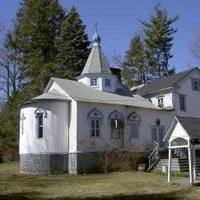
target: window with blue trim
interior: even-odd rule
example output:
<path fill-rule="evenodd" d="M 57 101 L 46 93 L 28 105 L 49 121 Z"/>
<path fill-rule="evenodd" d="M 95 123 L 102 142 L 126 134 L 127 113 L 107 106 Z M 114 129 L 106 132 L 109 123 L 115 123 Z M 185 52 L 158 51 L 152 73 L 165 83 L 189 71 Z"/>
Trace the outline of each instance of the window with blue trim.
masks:
<path fill-rule="evenodd" d="M 89 112 L 88 117 L 89 122 L 90 126 L 90 136 L 93 137 L 99 137 L 101 134 L 101 126 L 103 118 L 103 116 L 101 112 L 96 109 L 93 109 L 93 110 Z"/>

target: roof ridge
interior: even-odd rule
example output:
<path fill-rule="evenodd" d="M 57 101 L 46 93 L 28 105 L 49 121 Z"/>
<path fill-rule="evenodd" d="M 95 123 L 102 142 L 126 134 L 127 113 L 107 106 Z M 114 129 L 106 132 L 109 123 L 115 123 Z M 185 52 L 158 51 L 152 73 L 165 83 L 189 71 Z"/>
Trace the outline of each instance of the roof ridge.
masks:
<path fill-rule="evenodd" d="M 137 90 L 137 94 L 143 95 L 147 95 L 153 93 L 157 91 L 164 90 L 168 88 L 170 88 L 174 87 L 177 83 L 183 79 L 189 74 L 193 71 L 197 69 L 199 70 L 200 69 L 196 67 L 191 69 L 185 70 L 180 72 L 167 77 L 165 77 L 161 79 L 155 80 L 147 84 L 146 84 L 142 87 Z"/>

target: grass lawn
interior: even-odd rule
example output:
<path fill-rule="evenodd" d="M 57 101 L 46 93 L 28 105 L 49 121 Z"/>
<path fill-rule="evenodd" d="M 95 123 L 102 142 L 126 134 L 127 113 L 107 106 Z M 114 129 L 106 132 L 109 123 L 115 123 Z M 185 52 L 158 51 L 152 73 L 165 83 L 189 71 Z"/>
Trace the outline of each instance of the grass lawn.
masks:
<path fill-rule="evenodd" d="M 8 163 L 6 164 L 0 164 L 0 200 L 17 200 L 21 199 L 26 200 L 32 199 L 43 200 L 51 199 L 62 200 L 73 200 L 77 199 L 82 200 L 102 199 L 117 200 L 115 199 L 126 200 L 134 199 L 143 200 L 148 199 L 155 200 L 153 199 L 162 200 L 182 200 L 187 199 L 196 200 L 200 200 L 200 188 L 196 186 L 195 187 L 181 186 L 176 184 L 168 185 L 166 182 L 166 176 L 153 173 L 133 172 L 114 173 L 104 174 L 82 175 L 61 175 L 39 176 L 27 176 L 18 174 L 18 163 Z"/>

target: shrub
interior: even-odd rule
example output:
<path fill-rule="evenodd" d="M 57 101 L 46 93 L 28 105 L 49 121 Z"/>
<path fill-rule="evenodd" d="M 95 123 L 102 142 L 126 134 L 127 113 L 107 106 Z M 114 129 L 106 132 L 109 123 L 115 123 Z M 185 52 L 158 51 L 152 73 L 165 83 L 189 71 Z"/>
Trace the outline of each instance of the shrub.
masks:
<path fill-rule="evenodd" d="M 137 170 L 138 168 L 138 164 L 145 161 L 145 157 L 144 153 L 139 152 L 135 151 L 127 151 L 113 150 L 115 151 L 108 152 L 104 152 L 101 157 L 101 167 L 100 167 L 102 172 L 107 173 L 105 172 L 122 171 Z"/>

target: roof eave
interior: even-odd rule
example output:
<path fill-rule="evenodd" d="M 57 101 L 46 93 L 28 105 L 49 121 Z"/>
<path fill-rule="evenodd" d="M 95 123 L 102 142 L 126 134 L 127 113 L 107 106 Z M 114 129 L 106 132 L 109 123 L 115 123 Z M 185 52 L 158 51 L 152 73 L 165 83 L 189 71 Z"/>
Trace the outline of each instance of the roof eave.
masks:
<path fill-rule="evenodd" d="M 68 99 L 30 99 L 32 100 L 25 101 L 18 104 L 19 109 L 20 108 L 25 105 L 27 105 L 33 103 L 37 103 L 41 101 L 64 101 L 69 102 L 72 100 Z"/>
<path fill-rule="evenodd" d="M 142 95 L 142 96 L 146 96 L 151 95 L 157 93 L 158 93 L 169 90 L 173 90 L 175 88 L 173 87 L 167 87 L 169 88 L 165 88 L 157 90 L 151 91 L 147 93 Z"/>

